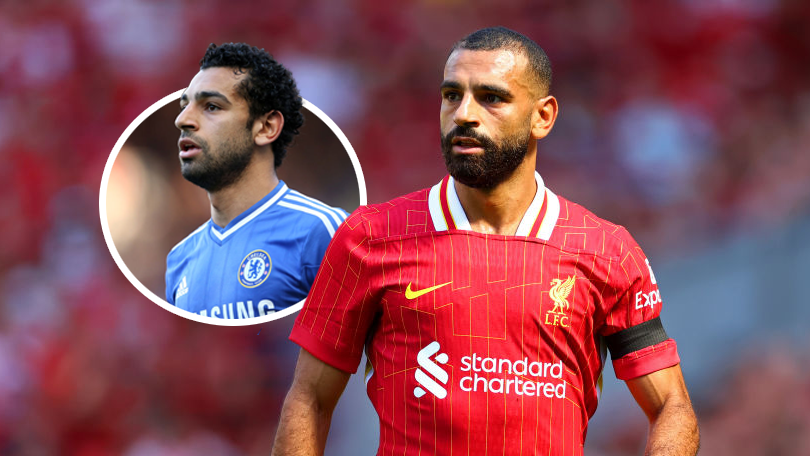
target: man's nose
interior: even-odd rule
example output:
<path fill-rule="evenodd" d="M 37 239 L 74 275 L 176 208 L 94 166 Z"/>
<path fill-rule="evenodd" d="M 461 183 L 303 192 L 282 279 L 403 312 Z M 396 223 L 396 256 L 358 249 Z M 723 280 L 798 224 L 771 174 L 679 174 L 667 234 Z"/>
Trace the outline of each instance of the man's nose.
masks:
<path fill-rule="evenodd" d="M 454 113 L 453 119 L 456 124 L 460 126 L 467 126 L 474 127 L 478 126 L 480 122 L 479 111 L 478 111 L 480 107 L 472 95 L 467 94 L 463 96 Z"/>
<path fill-rule="evenodd" d="M 192 108 L 190 104 L 183 108 L 176 118 L 174 123 L 177 128 L 182 131 L 187 130 L 197 130 L 198 126 L 197 120 Z"/>

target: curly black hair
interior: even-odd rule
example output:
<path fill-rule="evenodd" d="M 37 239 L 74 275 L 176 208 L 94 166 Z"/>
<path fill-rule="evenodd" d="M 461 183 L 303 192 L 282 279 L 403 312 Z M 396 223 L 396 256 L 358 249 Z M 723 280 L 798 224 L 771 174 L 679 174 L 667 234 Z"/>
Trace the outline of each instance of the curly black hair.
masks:
<path fill-rule="evenodd" d="M 278 111 L 283 115 L 284 123 L 281 133 L 271 146 L 274 156 L 274 166 L 278 168 L 286 154 L 286 150 L 305 121 L 301 112 L 302 100 L 291 72 L 279 63 L 265 50 L 242 43 L 224 43 L 220 47 L 211 42 L 200 62 L 200 70 L 215 67 L 225 67 L 247 72 L 247 76 L 242 81 L 237 89 L 238 94 L 247 100 L 249 107 L 248 129 L 259 116 L 274 110 Z"/>

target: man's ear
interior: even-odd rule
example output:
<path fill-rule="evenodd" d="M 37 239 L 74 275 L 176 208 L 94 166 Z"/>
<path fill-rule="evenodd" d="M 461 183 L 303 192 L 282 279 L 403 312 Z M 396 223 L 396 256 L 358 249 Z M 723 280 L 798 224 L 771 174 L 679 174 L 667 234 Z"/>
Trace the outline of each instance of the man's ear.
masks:
<path fill-rule="evenodd" d="M 276 110 L 273 110 L 261 116 L 254 121 L 253 128 L 255 144 L 259 146 L 265 146 L 270 144 L 278 138 L 283 128 L 284 122 L 284 118 L 282 113 Z"/>
<path fill-rule="evenodd" d="M 558 113 L 558 107 L 557 100 L 550 95 L 539 99 L 536 103 L 532 116 L 532 136 L 536 139 L 544 138 L 551 130 L 556 120 Z"/>

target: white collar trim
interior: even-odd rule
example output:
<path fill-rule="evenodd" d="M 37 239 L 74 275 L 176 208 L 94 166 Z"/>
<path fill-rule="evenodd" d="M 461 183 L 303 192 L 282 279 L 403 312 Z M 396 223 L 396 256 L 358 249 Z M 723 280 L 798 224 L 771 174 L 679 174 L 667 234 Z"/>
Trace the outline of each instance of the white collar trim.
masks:
<path fill-rule="evenodd" d="M 283 184 L 279 190 L 266 202 L 257 208 L 251 213 L 245 217 L 236 224 L 224 232 L 220 233 L 212 222 L 211 233 L 221 241 L 225 239 L 246 224 L 257 217 L 269 208 L 287 192 L 288 188 L 286 184 Z"/>
<path fill-rule="evenodd" d="M 555 194 L 545 187 L 544 182 L 539 173 L 535 171 L 535 178 L 537 185 L 536 193 L 530 205 L 523 216 L 516 232 L 515 236 L 530 236 L 532 228 L 539 216 L 545 199 L 547 207 L 537 234 L 539 238 L 545 240 L 549 239 L 559 216 L 560 208 L 559 199 Z M 449 176 L 446 192 L 446 198 L 449 214 L 444 213 L 441 202 L 441 193 L 442 181 L 430 188 L 428 199 L 429 211 L 436 231 L 445 231 L 449 229 L 446 217 L 451 217 L 457 229 L 462 230 L 472 231 L 469 221 L 459 199 L 455 189 L 453 176 Z"/>

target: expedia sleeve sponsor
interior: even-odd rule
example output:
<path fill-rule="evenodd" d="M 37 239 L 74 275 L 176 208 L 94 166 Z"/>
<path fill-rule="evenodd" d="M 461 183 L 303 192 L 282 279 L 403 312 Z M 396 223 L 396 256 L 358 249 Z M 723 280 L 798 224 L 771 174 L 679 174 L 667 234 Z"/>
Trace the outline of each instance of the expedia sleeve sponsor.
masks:
<path fill-rule="evenodd" d="M 649 261 L 637 243 L 624 231 L 623 244 L 620 248 L 620 255 L 619 270 L 610 274 L 607 280 L 607 285 L 611 292 L 602 294 L 607 315 L 600 333 L 606 336 L 654 319 L 660 316 L 662 302 L 662 298 L 655 275 Z"/>
<path fill-rule="evenodd" d="M 614 274 L 608 285 L 614 289 L 613 299 L 606 299 L 608 311 L 604 326 L 600 330 L 611 353 L 616 377 L 625 380 L 644 375 L 677 364 L 679 359 L 674 341 L 667 336 L 660 318 L 662 300 L 657 280 L 650 263 L 637 243 L 625 230 L 620 264 L 621 274 Z"/>

